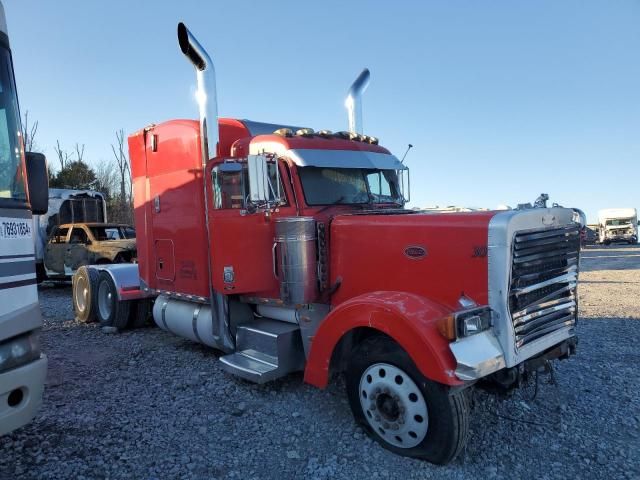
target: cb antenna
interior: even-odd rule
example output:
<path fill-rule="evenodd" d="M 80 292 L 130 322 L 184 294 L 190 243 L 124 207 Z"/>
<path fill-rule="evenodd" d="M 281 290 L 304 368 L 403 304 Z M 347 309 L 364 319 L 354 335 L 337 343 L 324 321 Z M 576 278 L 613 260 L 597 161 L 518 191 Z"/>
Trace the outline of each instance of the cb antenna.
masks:
<path fill-rule="evenodd" d="M 412 144 L 408 144 L 407 150 L 405 152 L 401 160 L 401 163 L 404 163 L 404 161 L 410 149 L 414 147 L 413 146 Z"/>

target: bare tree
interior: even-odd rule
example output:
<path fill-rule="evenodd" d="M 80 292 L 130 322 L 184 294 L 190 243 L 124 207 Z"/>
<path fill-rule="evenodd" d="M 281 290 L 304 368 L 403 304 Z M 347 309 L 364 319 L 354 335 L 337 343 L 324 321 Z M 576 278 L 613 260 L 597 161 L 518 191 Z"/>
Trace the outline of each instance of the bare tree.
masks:
<path fill-rule="evenodd" d="M 77 142 L 76 141 L 75 148 L 76 153 L 77 157 L 76 160 L 80 162 L 83 162 L 83 157 L 85 148 L 85 144 L 82 144 L 81 148 Z"/>
<path fill-rule="evenodd" d="M 120 200 L 123 204 L 127 202 L 127 183 L 130 183 L 130 172 L 129 161 L 124 149 L 124 130 L 116 131 L 117 147 L 111 144 L 112 149 L 116 162 L 120 176 Z"/>
<path fill-rule="evenodd" d="M 29 111 L 25 110 L 24 119 L 22 127 L 22 133 L 25 151 L 38 151 L 39 148 L 35 142 L 35 139 L 38 128 L 38 122 L 37 120 L 30 124 L 29 121 Z"/>
<path fill-rule="evenodd" d="M 96 186 L 97 190 L 104 194 L 106 198 L 110 199 L 112 195 L 119 187 L 118 173 L 114 167 L 113 161 L 106 160 L 100 162 L 95 169 L 97 184 Z"/>
<path fill-rule="evenodd" d="M 63 170 L 69 163 L 73 161 L 73 154 L 61 149 L 60 145 L 59 140 L 56 140 L 56 146 L 54 149 L 58 157 L 60 164 L 60 169 Z M 84 151 L 84 145 L 83 148 Z"/>

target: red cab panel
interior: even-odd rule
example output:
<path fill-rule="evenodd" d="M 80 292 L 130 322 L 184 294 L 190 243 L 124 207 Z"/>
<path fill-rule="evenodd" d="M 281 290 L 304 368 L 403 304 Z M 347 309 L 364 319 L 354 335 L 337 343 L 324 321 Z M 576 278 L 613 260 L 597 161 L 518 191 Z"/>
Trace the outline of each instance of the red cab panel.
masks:
<path fill-rule="evenodd" d="M 356 296 L 375 291 L 400 291 L 417 294 L 453 308 L 458 308 L 458 299 L 464 294 L 480 304 L 487 304 L 488 266 L 487 253 L 488 224 L 495 212 L 471 212 L 473 213 L 381 215 L 342 215 L 335 218 L 331 225 L 330 270 L 331 285 L 340 277 L 340 286 L 331 299 L 334 306 Z"/>
<path fill-rule="evenodd" d="M 206 226 L 204 220 L 204 198 L 199 128 L 198 122 L 190 120 L 174 120 L 150 127 L 129 137 L 130 155 L 134 180 L 134 203 L 136 223 L 140 232 L 143 225 L 145 234 L 138 236 L 142 247 L 139 251 L 140 274 L 150 288 L 203 297 L 209 297 L 209 283 Z"/>

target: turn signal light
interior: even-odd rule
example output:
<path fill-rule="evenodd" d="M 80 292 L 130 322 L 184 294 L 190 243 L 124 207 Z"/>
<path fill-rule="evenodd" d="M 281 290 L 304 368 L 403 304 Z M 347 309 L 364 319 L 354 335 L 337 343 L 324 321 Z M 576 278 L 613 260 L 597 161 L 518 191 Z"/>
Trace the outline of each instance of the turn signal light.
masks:
<path fill-rule="evenodd" d="M 440 334 L 445 338 L 451 341 L 456 340 L 457 334 L 456 319 L 454 315 L 449 315 L 437 321 L 437 327 Z"/>
<path fill-rule="evenodd" d="M 487 306 L 482 306 L 456 312 L 437 321 L 437 327 L 440 334 L 445 338 L 451 341 L 474 335 L 492 327 L 492 310 Z"/>

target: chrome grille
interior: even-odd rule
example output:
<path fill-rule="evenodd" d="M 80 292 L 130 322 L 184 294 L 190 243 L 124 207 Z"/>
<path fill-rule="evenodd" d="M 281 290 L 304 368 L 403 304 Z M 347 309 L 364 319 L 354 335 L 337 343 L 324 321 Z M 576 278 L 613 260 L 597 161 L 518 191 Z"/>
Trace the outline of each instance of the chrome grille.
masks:
<path fill-rule="evenodd" d="M 514 237 L 509 300 L 509 306 L 515 332 L 516 347 L 519 348 L 559 329 L 575 324 L 577 312 L 576 293 L 580 240 L 578 226 L 567 227 L 519 232 Z"/>

